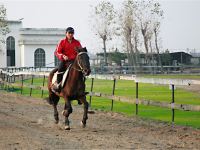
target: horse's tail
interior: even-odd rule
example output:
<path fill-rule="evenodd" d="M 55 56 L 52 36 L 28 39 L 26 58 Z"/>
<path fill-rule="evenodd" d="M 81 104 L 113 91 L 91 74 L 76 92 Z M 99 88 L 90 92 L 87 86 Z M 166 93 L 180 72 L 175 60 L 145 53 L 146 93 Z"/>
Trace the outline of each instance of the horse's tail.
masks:
<path fill-rule="evenodd" d="M 55 72 L 57 72 L 58 68 L 56 68 L 52 70 L 49 75 L 48 80 L 48 85 L 49 97 L 45 98 L 46 101 L 51 105 L 55 105 L 56 103 L 56 106 L 59 100 L 59 96 L 58 96 L 54 93 L 53 93 L 51 89 L 52 83 L 52 79 L 54 75 Z"/>

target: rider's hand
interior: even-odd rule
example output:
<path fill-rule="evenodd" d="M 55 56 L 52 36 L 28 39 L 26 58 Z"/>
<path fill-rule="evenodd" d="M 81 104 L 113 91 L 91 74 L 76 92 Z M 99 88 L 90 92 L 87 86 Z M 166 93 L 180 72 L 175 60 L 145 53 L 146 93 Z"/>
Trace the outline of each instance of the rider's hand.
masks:
<path fill-rule="evenodd" d="M 68 58 L 66 55 L 63 55 L 63 58 L 65 61 L 69 59 Z"/>

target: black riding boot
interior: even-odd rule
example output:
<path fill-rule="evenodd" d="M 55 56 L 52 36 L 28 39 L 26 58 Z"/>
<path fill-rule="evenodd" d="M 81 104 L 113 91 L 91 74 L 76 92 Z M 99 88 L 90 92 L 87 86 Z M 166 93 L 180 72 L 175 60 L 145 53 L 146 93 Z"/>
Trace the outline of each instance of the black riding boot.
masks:
<path fill-rule="evenodd" d="M 55 89 L 53 90 L 60 93 L 61 89 L 61 82 L 63 77 L 63 73 L 58 72 L 57 77 L 57 84 L 56 82 L 53 89 Z"/>

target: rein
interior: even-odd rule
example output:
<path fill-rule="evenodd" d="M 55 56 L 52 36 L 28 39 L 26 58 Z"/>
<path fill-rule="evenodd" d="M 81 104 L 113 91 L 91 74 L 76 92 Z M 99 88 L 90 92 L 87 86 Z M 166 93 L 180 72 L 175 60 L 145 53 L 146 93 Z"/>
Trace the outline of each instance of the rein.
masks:
<path fill-rule="evenodd" d="M 80 53 L 79 52 L 76 59 L 77 59 L 77 63 L 78 63 L 79 68 L 72 67 L 72 69 L 76 70 L 83 73 L 84 74 L 85 73 L 83 67 L 81 66 L 79 59 L 78 59 L 78 56 L 82 55 L 82 54 L 87 54 L 87 52 L 80 52 Z M 80 69 L 79 69 L 80 68 Z"/>

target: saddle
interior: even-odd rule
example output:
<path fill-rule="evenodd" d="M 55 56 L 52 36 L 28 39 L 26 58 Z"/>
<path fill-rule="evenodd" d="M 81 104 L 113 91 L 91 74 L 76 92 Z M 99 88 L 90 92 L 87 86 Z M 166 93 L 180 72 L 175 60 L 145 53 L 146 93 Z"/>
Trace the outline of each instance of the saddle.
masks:
<path fill-rule="evenodd" d="M 67 79 L 69 72 L 70 69 L 72 64 L 69 64 L 66 70 L 66 71 L 63 72 L 64 75 L 63 76 L 61 83 L 61 87 L 62 89 L 64 85 L 66 80 L 67 80 Z M 57 83 L 57 77 L 58 71 L 56 71 L 53 76 L 52 81 L 52 87 L 55 83 L 56 81 Z"/>

